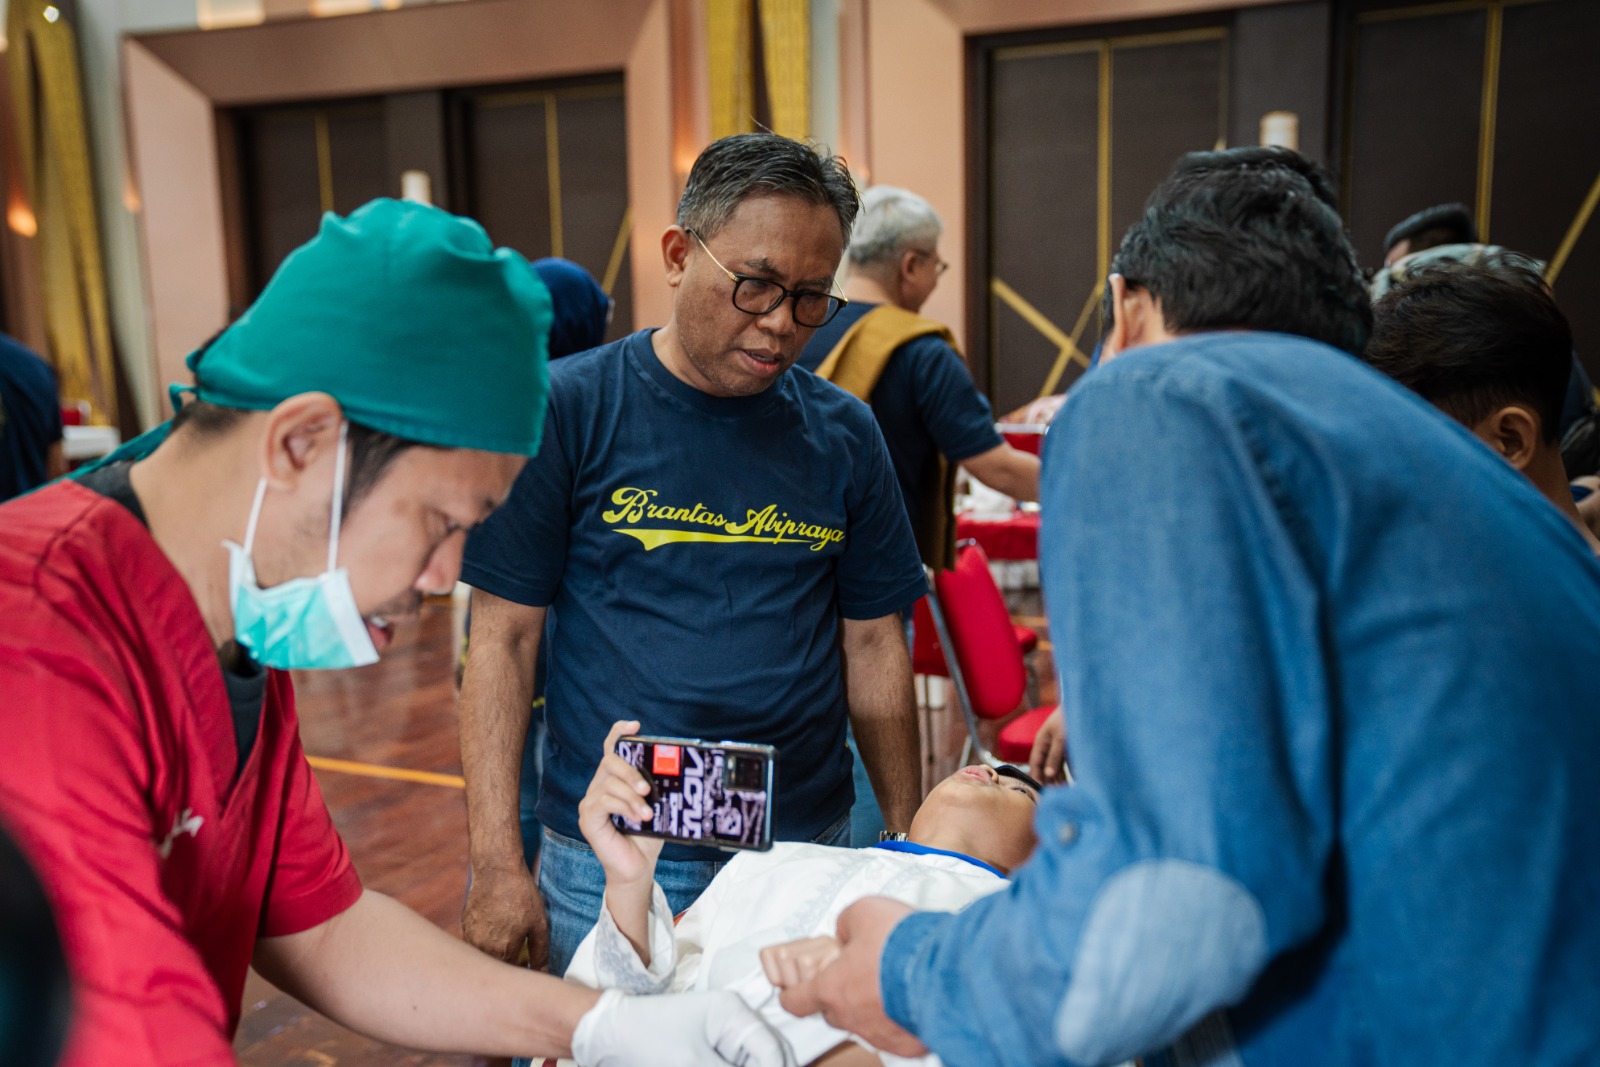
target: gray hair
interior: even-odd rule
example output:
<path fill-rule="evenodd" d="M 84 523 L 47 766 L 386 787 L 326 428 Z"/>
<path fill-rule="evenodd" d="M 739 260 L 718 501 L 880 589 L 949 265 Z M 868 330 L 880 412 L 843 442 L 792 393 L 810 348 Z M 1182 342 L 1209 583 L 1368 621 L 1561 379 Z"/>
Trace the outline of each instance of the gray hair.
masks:
<path fill-rule="evenodd" d="M 839 220 L 842 241 L 847 241 L 861 204 L 858 190 L 842 158 L 825 154 L 804 143 L 765 131 L 724 137 L 703 150 L 693 166 L 678 205 L 677 224 L 709 240 L 728 222 L 742 201 L 751 196 L 779 194 L 797 196 L 811 204 L 832 208 Z"/>
<path fill-rule="evenodd" d="M 942 221 L 925 199 L 907 190 L 880 184 L 869 189 L 862 195 L 862 209 L 849 242 L 848 257 L 853 266 L 886 262 L 898 257 L 903 250 L 932 251 L 942 232 Z"/>

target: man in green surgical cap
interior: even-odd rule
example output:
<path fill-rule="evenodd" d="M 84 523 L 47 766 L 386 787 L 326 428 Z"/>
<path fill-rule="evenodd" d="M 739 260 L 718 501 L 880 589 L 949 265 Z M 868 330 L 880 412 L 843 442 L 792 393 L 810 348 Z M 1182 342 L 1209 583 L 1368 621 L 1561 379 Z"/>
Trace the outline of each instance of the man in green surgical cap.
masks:
<path fill-rule="evenodd" d="M 289 669 L 351 667 L 376 661 L 396 620 L 416 613 L 424 593 L 453 586 L 466 533 L 499 505 L 540 438 L 545 402 L 544 348 L 551 316 L 549 295 L 518 254 L 493 248 L 480 226 L 432 208 L 384 200 L 324 222 L 317 237 L 289 257 L 254 307 L 190 360 L 195 394 L 171 423 L 140 437 L 91 470 L 0 508 L 0 816 L 39 872 L 56 913 L 74 981 L 74 1015 L 65 1064 L 228 1064 L 248 967 L 347 1026 L 398 1045 L 496 1055 L 572 1055 L 581 1063 L 784 1063 L 785 1046 L 731 996 L 664 1000 L 603 995 L 488 959 L 385 896 L 362 888 L 299 746 Z"/>

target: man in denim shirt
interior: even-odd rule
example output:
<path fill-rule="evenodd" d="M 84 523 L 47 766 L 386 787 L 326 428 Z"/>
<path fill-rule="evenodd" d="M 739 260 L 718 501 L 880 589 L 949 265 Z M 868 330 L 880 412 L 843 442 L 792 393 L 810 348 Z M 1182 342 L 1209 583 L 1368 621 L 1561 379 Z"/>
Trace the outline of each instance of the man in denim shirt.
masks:
<path fill-rule="evenodd" d="M 1463 429 L 1355 360 L 1371 325 L 1356 266 L 1323 182 L 1292 152 L 1250 149 L 1185 157 L 1129 232 L 1113 265 L 1107 363 L 1075 387 L 1046 445 L 1041 562 L 1078 784 L 1045 795 L 1038 822 L 1040 848 L 1007 890 L 946 916 L 869 898 L 840 916 L 840 958 L 784 997 L 790 1011 L 812 1010 L 896 1054 L 929 1048 L 951 1063 L 1113 1063 L 1141 1053 L 1149 1064 L 1600 1063 L 1600 858 L 1594 820 L 1600 809 L 1600 727 L 1593 673 L 1600 660 L 1600 567 L 1573 526 Z"/>

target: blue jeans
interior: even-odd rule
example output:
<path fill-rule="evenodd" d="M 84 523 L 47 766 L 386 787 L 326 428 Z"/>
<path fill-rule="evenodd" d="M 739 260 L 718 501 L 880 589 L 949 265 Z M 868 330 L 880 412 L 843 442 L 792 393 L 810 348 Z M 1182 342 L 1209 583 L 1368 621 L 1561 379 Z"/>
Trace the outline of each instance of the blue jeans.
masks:
<path fill-rule="evenodd" d="M 878 843 L 880 832 L 885 829 L 883 817 L 863 761 L 854 741 L 853 731 L 848 731 L 847 742 L 851 754 L 853 766 L 852 770 L 855 799 L 850 812 L 851 827 L 850 846 L 857 848 L 874 846 Z"/>
<path fill-rule="evenodd" d="M 861 756 L 855 742 L 852 729 L 847 726 L 847 743 L 853 759 L 853 782 L 855 798 L 851 811 L 851 848 L 874 847 L 879 841 L 880 834 L 885 828 L 883 816 Z M 904 628 L 908 649 L 913 647 L 912 610 L 908 608 L 903 614 Z"/>
<path fill-rule="evenodd" d="M 543 744 L 546 732 L 543 710 L 542 706 L 534 708 L 530 719 L 520 772 L 519 821 L 526 865 L 532 871 L 540 855 L 542 828 L 537 816 L 537 808 L 543 765 Z"/>

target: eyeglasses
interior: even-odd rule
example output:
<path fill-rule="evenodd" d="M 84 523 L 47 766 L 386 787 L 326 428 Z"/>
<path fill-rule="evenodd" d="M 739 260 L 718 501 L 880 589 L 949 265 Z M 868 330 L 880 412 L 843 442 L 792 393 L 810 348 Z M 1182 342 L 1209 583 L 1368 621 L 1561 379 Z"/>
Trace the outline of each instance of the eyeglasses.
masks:
<path fill-rule="evenodd" d="M 734 284 L 732 303 L 736 309 L 753 316 L 766 315 L 777 309 L 786 298 L 792 300 L 793 319 L 798 325 L 808 328 L 816 328 L 826 325 L 848 301 L 829 293 L 810 290 L 790 290 L 770 280 L 730 271 L 715 256 L 698 233 L 691 229 L 685 229 L 700 244 L 712 261 Z"/>
<path fill-rule="evenodd" d="M 936 261 L 935 270 L 936 277 L 940 276 L 948 270 L 950 264 L 937 256 L 936 251 L 928 250 L 914 250 L 913 251 L 922 256 L 934 259 Z"/>

